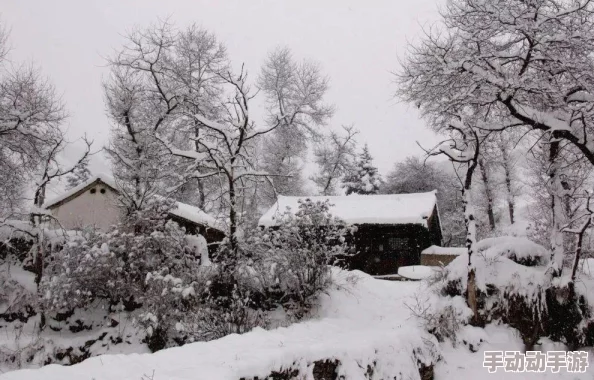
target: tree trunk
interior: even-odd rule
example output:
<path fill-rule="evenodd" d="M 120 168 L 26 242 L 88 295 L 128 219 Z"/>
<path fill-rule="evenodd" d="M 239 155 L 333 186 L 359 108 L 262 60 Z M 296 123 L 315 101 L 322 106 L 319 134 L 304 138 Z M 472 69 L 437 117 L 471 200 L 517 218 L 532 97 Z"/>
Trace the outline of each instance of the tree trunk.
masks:
<path fill-rule="evenodd" d="M 200 179 L 196 180 L 198 181 L 197 186 L 198 184 L 199 197 L 198 202 L 198 206 L 200 209 L 204 210 L 206 201 L 204 186 L 203 181 Z"/>
<path fill-rule="evenodd" d="M 550 266 L 550 272 L 553 277 L 557 277 L 561 276 L 562 272 L 564 252 L 563 234 L 561 230 L 563 225 L 564 215 L 564 205 L 562 193 L 562 189 L 559 178 L 559 168 L 558 159 L 560 144 L 559 140 L 552 140 L 550 144 L 549 157 L 549 174 L 551 194 L 552 224 L 552 228 L 550 241 L 552 250 Z"/>
<path fill-rule="evenodd" d="M 235 259 L 238 253 L 237 228 L 237 213 L 236 206 L 237 208 L 236 190 L 234 185 L 234 181 L 233 174 L 228 175 L 229 195 L 230 202 L 229 217 L 229 235 L 230 246 L 231 252 Z"/>
<path fill-rule="evenodd" d="M 508 151 L 508 147 L 503 142 L 499 146 L 501 152 L 502 160 L 502 164 L 504 171 L 504 178 L 507 195 L 508 211 L 509 218 L 510 220 L 510 224 L 514 224 L 515 220 L 515 199 L 512 186 L 512 171 L 510 159 L 510 155 Z"/>
<path fill-rule="evenodd" d="M 585 223 L 583 224 L 578 232 L 576 242 L 575 255 L 572 267 L 571 282 L 574 283 L 575 281 L 576 274 L 583 247 L 583 239 L 586 231 L 591 224 L 592 219 L 592 215 L 589 214 Z M 588 210 L 590 210 L 589 206 L 590 200 L 588 198 Z"/>
<path fill-rule="evenodd" d="M 473 258 L 476 241 L 476 221 L 474 213 L 474 209 L 470 203 L 470 193 L 472 185 L 472 178 L 478 162 L 474 160 L 469 163 L 465 178 L 463 190 L 463 197 L 462 201 L 464 210 L 465 220 L 465 225 L 467 233 L 466 242 L 466 247 L 468 251 L 468 268 L 467 291 L 467 303 L 473 313 L 471 324 L 476 325 L 479 323 L 478 305 L 476 282 L 476 273 Z"/>
<path fill-rule="evenodd" d="M 487 202 L 487 212 L 490 228 L 492 232 L 496 228 L 495 221 L 493 205 L 493 195 L 490 186 L 487 170 L 485 165 L 483 159 L 479 159 L 479 165 L 481 173 L 482 180 L 484 184 L 485 195 Z"/>
<path fill-rule="evenodd" d="M 515 201 L 513 193 L 512 184 L 511 171 L 509 167 L 509 162 L 504 161 L 504 168 L 505 182 L 507 194 L 507 199 L 509 216 L 511 224 L 514 224 L 515 218 L 514 219 L 515 205 Z M 504 157 L 504 160 L 509 159 L 506 157 Z"/>
<path fill-rule="evenodd" d="M 514 207 L 515 209 L 514 201 L 510 199 L 508 201 L 508 210 L 511 224 L 514 224 Z"/>

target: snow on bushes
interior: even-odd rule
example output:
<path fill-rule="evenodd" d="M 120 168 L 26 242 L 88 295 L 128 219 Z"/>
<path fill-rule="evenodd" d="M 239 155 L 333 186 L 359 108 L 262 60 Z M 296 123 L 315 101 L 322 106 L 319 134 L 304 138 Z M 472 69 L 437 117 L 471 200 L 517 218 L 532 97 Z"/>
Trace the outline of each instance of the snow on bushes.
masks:
<path fill-rule="evenodd" d="M 132 326 L 133 338 L 113 338 L 117 342 L 142 340 L 152 351 L 193 342 L 210 340 L 234 333 L 245 333 L 256 327 L 268 328 L 287 324 L 307 316 L 322 292 L 326 291 L 331 283 L 329 263 L 335 255 L 344 255 L 346 251 L 345 237 L 350 230 L 330 215 L 328 203 L 304 201 L 295 215 L 287 214 L 280 226 L 271 229 L 251 231 L 241 242 L 237 255 L 229 255 L 229 247 L 224 244 L 212 260 L 208 256 L 206 242 L 202 236 L 189 236 L 176 224 L 168 220 L 167 215 L 172 205 L 160 199 L 150 202 L 144 210 L 136 212 L 106 233 L 89 231 L 66 239 L 61 250 L 52 253 L 38 292 L 47 329 L 74 333 L 85 331 L 95 341 L 112 338 L 110 324 L 118 313 L 126 316 Z M 66 363 L 88 358 L 94 352 L 84 347 L 72 347 L 73 359 L 57 360 Z M 51 353 L 45 352 L 44 360 L 57 361 Z"/>
<path fill-rule="evenodd" d="M 506 323 L 520 331 L 528 350 L 536 343 L 539 337 L 548 336 L 554 340 L 561 341 L 573 349 L 590 343 L 594 337 L 594 329 L 592 323 L 594 301 L 587 290 L 594 288 L 594 279 L 585 275 L 581 277 L 579 283 L 570 285 L 568 275 L 553 279 L 547 271 L 547 264 L 550 253 L 544 248 L 523 238 L 509 237 L 501 237 L 482 240 L 477 245 L 477 252 L 472 259 L 476 269 L 476 283 L 479 296 L 479 305 L 480 323 L 484 324 L 496 321 Z M 464 296 L 467 285 L 468 255 L 464 254 L 457 258 L 430 280 L 431 288 L 443 298 Z"/>
<path fill-rule="evenodd" d="M 241 263 L 238 273 L 243 283 L 258 294 L 259 307 L 270 310 L 280 306 L 287 312 L 298 318 L 302 317 L 311 306 L 316 297 L 330 285 L 330 264 L 337 257 L 346 257 L 348 248 L 346 241 L 351 229 L 345 226 L 345 223 L 331 215 L 329 201 L 314 201 L 307 199 L 299 201 L 299 210 L 294 214 L 288 210 L 283 214 L 277 227 L 254 230 L 242 245 L 241 249 L 247 260 Z"/>
<path fill-rule="evenodd" d="M 550 261 L 550 252 L 542 246 L 522 237 L 507 236 L 484 239 L 478 242 L 475 248 L 478 253 L 486 257 L 504 256 L 519 264 L 527 266 L 544 266 Z"/>
<path fill-rule="evenodd" d="M 2 379 L 37 380 L 64 380 L 90 378 L 99 380 L 118 379 L 194 379 L 215 380 L 262 379 L 281 374 L 294 374 L 294 377 L 274 376 L 274 378 L 314 378 L 313 373 L 319 374 L 324 370 L 330 371 L 328 378 L 365 379 L 421 379 L 420 372 L 433 366 L 439 358 L 438 345 L 434 337 L 418 328 L 408 309 L 402 306 L 402 301 L 408 299 L 416 290 L 420 283 L 377 280 L 361 272 L 347 272 L 332 269 L 332 285 L 318 298 L 318 304 L 311 312 L 312 318 L 289 326 L 268 330 L 257 328 L 244 334 L 234 334 L 209 342 L 200 342 L 165 350 L 149 355 L 105 355 L 99 358 L 91 358 L 78 365 L 69 367 L 50 366 L 34 371 L 20 371 L 0 375 Z"/>

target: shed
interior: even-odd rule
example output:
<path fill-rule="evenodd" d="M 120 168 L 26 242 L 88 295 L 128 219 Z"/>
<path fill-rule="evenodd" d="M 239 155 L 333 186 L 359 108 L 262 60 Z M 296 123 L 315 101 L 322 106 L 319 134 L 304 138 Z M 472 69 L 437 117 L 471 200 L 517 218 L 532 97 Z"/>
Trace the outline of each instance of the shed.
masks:
<path fill-rule="evenodd" d="M 421 256 L 421 265 L 428 266 L 446 266 L 452 261 L 459 256 L 467 253 L 467 248 L 461 247 L 442 247 L 435 245 L 433 245 L 422 251 Z"/>
<path fill-rule="evenodd" d="M 266 227 L 274 227 L 288 207 L 293 213 L 298 210 L 300 200 L 329 201 L 331 205 L 330 212 L 349 225 L 357 225 L 357 230 L 354 235 L 355 254 L 345 260 L 349 268 L 361 270 L 372 275 L 396 274 L 400 266 L 421 265 L 421 251 L 432 245 L 440 245 L 442 238 L 441 225 L 437 206 L 436 191 L 431 192 L 408 194 L 362 195 L 354 194 L 346 196 L 279 196 L 277 202 L 260 218 L 259 225 Z"/>
<path fill-rule="evenodd" d="M 66 229 L 78 229 L 84 227 L 94 227 L 104 232 L 111 226 L 119 222 L 124 213 L 118 201 L 119 193 L 114 179 L 110 175 L 102 174 L 93 177 L 76 187 L 52 199 L 44 204 L 44 208 L 50 211 L 53 217 L 57 219 L 61 226 Z M 215 218 L 197 207 L 176 201 L 177 207 L 170 211 L 170 218 L 185 228 L 188 233 L 193 234 L 199 233 L 205 237 L 208 243 L 213 243 L 221 241 L 225 235 Z"/>

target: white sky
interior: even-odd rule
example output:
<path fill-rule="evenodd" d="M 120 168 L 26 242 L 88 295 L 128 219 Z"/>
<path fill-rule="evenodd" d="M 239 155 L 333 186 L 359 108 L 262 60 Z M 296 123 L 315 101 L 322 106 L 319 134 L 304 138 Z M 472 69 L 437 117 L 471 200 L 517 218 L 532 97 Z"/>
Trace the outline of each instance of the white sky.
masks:
<path fill-rule="evenodd" d="M 195 22 L 215 33 L 226 45 L 235 68 L 244 62 L 253 81 L 268 51 L 279 45 L 289 45 L 296 59 L 311 58 L 320 62 L 324 71 L 330 78 L 331 87 L 326 100 L 336 105 L 336 112 L 331 124 L 337 127 L 343 124 L 354 124 L 361 132 L 359 140 L 368 143 L 381 173 L 386 174 L 393 164 L 409 155 L 422 153 L 415 141 L 428 146 L 437 141 L 436 136 L 424 126 L 413 106 L 396 103 L 392 96 L 394 89 L 392 72 L 398 69 L 398 57 L 404 53 L 407 41 L 414 40 L 425 26 L 436 20 L 438 7 L 442 0 L 283 0 L 185 0 L 145 0 L 139 1 L 119 0 L 56 0 L 50 1 L 2 0 L 0 18 L 11 29 L 10 42 L 13 49 L 10 58 L 15 62 L 34 62 L 51 80 L 62 95 L 70 115 L 67 124 L 70 137 L 74 140 L 85 133 L 94 139 L 98 149 L 107 143 L 109 127 L 104 108 L 101 81 L 106 72 L 104 57 L 123 46 L 124 34 L 134 26 L 145 26 L 159 18 L 169 17 L 179 28 Z M 102 162 L 92 162 L 92 169 L 101 168 Z"/>

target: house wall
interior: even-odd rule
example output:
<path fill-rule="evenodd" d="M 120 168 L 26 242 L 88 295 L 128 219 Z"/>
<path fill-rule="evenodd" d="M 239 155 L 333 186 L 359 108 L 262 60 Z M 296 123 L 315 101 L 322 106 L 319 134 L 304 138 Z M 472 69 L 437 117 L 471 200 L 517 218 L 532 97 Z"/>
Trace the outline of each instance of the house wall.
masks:
<path fill-rule="evenodd" d="M 346 259 L 349 268 L 359 270 L 374 275 L 396 274 L 400 266 L 419 265 L 421 261 L 421 251 L 433 244 L 434 237 L 426 227 L 418 224 L 386 225 L 370 225 L 359 225 L 354 238 L 354 243 L 356 250 L 356 254 Z"/>
<path fill-rule="evenodd" d="M 85 227 L 94 227 L 102 231 L 107 231 L 110 226 L 117 223 L 122 215 L 121 209 L 118 205 L 117 194 L 110 188 L 100 183 L 88 189 L 83 193 L 51 209 L 52 215 L 59 221 L 61 226 L 66 229 L 79 229 Z M 95 193 L 91 193 L 92 189 L 95 189 Z"/>

